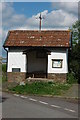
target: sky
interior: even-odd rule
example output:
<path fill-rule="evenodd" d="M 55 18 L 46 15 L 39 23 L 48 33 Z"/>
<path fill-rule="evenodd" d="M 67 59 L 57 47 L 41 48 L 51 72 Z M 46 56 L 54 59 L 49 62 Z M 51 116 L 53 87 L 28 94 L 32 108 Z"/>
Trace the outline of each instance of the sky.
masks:
<path fill-rule="evenodd" d="M 61 30 L 65 29 L 69 29 L 69 27 L 71 27 L 73 23 L 78 20 L 78 2 L 4 2 L 0 3 L 0 4 L 0 14 L 2 14 L 2 19 L 0 18 L 0 26 L 1 26 L 1 20 L 2 20 L 2 27 L 1 27 L 0 28 L 0 32 L 2 32 L 2 37 L 1 39 L 1 35 L 0 38 L 0 42 L 1 40 L 2 39 L 2 44 L 3 46 L 3 44 L 6 38 L 7 34 L 9 30 L 16 30 L 14 29 L 21 30 L 38 30 L 39 28 L 39 19 L 35 19 L 39 17 L 41 11 L 42 16 L 44 19 L 42 21 L 42 29 L 45 30 L 45 29 L 48 30 L 58 29 Z M 6 57 L 6 53 L 3 48 L 2 49 L 2 56 L 5 57 Z M 0 51 L 0 57 L 1 55 L 1 49 Z M 2 46 L 1 45 L 0 43 L 0 45 L 0 49 Z"/>

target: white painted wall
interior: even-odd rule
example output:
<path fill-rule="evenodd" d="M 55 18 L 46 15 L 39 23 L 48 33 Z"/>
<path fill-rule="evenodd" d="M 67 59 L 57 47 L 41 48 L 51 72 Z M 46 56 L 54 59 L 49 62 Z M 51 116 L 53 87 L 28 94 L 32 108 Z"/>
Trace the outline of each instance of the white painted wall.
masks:
<path fill-rule="evenodd" d="M 28 72 L 32 72 L 37 71 L 35 72 L 40 71 L 44 71 L 45 74 L 46 72 L 46 58 L 36 58 L 36 51 L 32 51 L 34 52 L 30 52 L 28 55 Z"/>
<path fill-rule="evenodd" d="M 8 65 L 7 72 L 12 72 L 12 68 L 21 68 L 21 72 L 26 72 L 26 55 L 21 52 L 8 52 Z"/>
<path fill-rule="evenodd" d="M 57 49 L 52 49 L 51 51 L 51 55 L 48 55 L 48 67 L 47 72 L 50 73 L 67 73 L 68 71 L 68 64 L 67 59 L 68 55 L 68 51 L 63 49 L 61 50 L 60 50 L 56 48 Z M 20 49 L 20 53 L 18 49 L 18 52 L 14 50 L 11 51 L 11 49 L 8 53 L 8 65 L 7 72 L 12 72 L 12 68 L 21 68 L 21 72 L 27 72 L 26 69 L 27 71 L 27 62 L 26 55 L 22 53 Z M 34 51 L 33 53 L 31 52 L 28 59 L 29 60 L 28 65 L 28 72 L 39 71 L 43 71 L 46 72 L 46 59 L 44 59 L 36 58 L 36 54 Z M 62 68 L 52 68 L 52 59 L 63 59 Z"/>
<path fill-rule="evenodd" d="M 47 69 L 48 73 L 68 73 L 68 68 L 67 55 L 67 50 L 62 50 L 64 51 L 55 50 L 57 51 L 52 51 L 50 56 L 49 54 L 48 57 L 48 71 Z M 52 68 L 52 59 L 63 59 L 62 66 L 62 68 Z"/>

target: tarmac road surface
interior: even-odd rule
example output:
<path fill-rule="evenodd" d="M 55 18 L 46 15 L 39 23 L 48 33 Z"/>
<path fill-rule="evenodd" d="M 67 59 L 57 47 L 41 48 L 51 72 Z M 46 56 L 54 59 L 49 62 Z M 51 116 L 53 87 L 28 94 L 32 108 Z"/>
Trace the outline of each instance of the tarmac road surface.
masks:
<path fill-rule="evenodd" d="M 31 96 L 27 96 L 15 94 L 3 93 L 2 102 L 2 117 L 5 118 L 78 118 L 78 105 L 77 103 L 73 103 L 66 101 L 64 100 L 66 99 L 57 98 L 43 97 Z"/>

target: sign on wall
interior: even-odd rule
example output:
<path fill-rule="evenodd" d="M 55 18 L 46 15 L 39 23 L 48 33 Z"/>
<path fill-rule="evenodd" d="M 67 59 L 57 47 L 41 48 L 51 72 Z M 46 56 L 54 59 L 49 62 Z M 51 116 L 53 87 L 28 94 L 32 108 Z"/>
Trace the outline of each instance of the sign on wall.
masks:
<path fill-rule="evenodd" d="M 52 59 L 52 68 L 62 68 L 62 60 L 60 59 Z"/>

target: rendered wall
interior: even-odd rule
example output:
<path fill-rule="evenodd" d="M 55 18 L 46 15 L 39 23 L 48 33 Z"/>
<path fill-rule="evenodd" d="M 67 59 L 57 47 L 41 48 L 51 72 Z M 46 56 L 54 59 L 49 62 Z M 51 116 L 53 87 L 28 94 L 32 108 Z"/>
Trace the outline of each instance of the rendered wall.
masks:
<path fill-rule="evenodd" d="M 47 76 L 49 79 L 53 79 L 53 81 L 57 81 L 64 82 L 66 81 L 66 73 L 68 73 L 68 60 L 67 62 L 68 56 L 68 50 L 62 49 L 62 50 L 57 48 L 55 49 L 50 49 L 51 51 L 49 55 L 48 53 L 48 64 L 45 63 L 47 63 L 46 60 L 47 59 L 37 58 L 36 59 L 36 54 L 35 52 L 31 52 L 28 56 L 28 58 L 26 58 L 26 54 L 23 54 L 23 51 L 22 53 L 20 49 L 20 53 L 18 48 L 18 53 L 17 50 L 13 50 L 8 52 L 8 65 L 7 69 L 8 75 L 7 73 L 8 77 L 8 81 L 12 82 L 15 81 L 19 82 L 25 80 L 26 76 L 26 74 L 27 72 L 42 71 L 46 72 L 46 66 L 47 68 Z M 52 59 L 63 59 L 62 66 L 62 68 L 52 68 Z M 12 68 L 20 68 L 21 70 L 21 72 L 17 72 L 17 73 L 12 72 Z"/>
<path fill-rule="evenodd" d="M 68 67 L 67 54 L 67 50 L 60 51 L 56 50 L 56 51 L 53 50 L 49 56 L 48 54 L 48 73 L 68 73 Z M 63 60 L 62 64 L 62 68 L 52 68 L 52 59 L 62 59 Z"/>
<path fill-rule="evenodd" d="M 27 63 L 26 59 L 26 55 L 21 52 L 8 52 L 8 63 L 7 72 L 12 72 L 12 68 L 21 68 L 21 72 L 26 72 L 26 61 Z"/>

